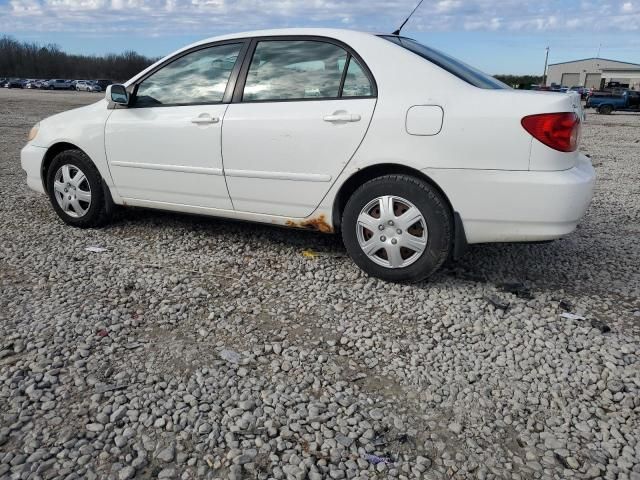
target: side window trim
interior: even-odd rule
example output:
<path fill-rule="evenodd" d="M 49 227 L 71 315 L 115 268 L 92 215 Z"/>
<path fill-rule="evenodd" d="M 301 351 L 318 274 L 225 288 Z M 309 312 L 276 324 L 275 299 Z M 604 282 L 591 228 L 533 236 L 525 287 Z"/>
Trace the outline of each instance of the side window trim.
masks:
<path fill-rule="evenodd" d="M 242 66 L 235 84 L 231 103 L 275 103 L 290 102 L 313 101 L 341 100 L 346 99 L 350 100 L 368 98 L 377 98 L 378 95 L 377 84 L 373 75 L 368 66 L 353 48 L 339 40 L 328 37 L 309 35 L 281 35 L 275 36 L 253 37 L 243 59 Z M 329 43 L 337 46 L 343 49 L 347 54 L 347 58 L 342 75 L 340 86 L 339 95 L 337 98 L 314 98 L 292 99 L 264 100 L 248 100 L 242 101 L 243 93 L 251 62 L 253 58 L 258 42 L 271 40 L 290 41 L 317 41 Z M 370 82 L 372 91 L 370 96 L 352 97 L 342 97 L 342 91 L 346 77 L 346 72 L 352 56 L 356 59 Z"/>
<path fill-rule="evenodd" d="M 226 104 L 231 103 L 232 98 L 241 67 L 244 63 L 248 48 L 250 43 L 250 39 L 243 38 L 218 41 L 200 45 L 184 51 L 166 60 L 128 86 L 127 90 L 132 97 L 133 102 L 130 106 L 122 108 L 147 108 L 170 107 Z M 198 51 L 214 47 L 235 44 L 242 45 L 235 63 L 228 80 L 222 101 L 216 102 L 181 103 L 135 107 L 135 99 L 139 85 L 148 78 L 165 67 L 185 56 Z"/>
<path fill-rule="evenodd" d="M 351 53 L 347 51 L 347 57 L 343 69 L 339 88 L 338 97 L 339 99 L 343 98 L 343 91 L 346 78 L 351 60 Z"/>
<path fill-rule="evenodd" d="M 248 73 L 258 42 L 258 38 L 254 36 L 251 40 L 247 51 L 245 55 L 236 81 L 231 101 L 231 103 L 242 103 L 242 97 Z"/>

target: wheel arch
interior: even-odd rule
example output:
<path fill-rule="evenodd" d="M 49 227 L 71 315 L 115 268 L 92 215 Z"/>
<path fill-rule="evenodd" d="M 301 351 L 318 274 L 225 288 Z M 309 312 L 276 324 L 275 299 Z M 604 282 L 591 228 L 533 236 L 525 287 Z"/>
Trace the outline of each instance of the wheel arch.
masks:
<path fill-rule="evenodd" d="M 356 171 L 341 185 L 335 197 L 332 212 L 332 220 L 334 227 L 339 228 L 343 212 L 347 202 L 350 197 L 360 186 L 368 181 L 381 176 L 393 174 L 404 174 L 413 176 L 425 181 L 435 188 L 443 197 L 446 201 L 452 214 L 455 212 L 447 195 L 435 181 L 419 170 L 404 165 L 391 163 L 383 163 L 370 166 Z"/>
<path fill-rule="evenodd" d="M 606 110 L 610 109 L 609 113 L 613 112 L 615 110 L 615 106 L 613 104 L 609 103 L 603 103 L 598 106 L 598 113 L 600 113 L 600 110 Z"/>
<path fill-rule="evenodd" d="M 463 223 L 459 214 L 454 208 L 446 192 L 430 177 L 421 171 L 405 165 L 390 163 L 384 163 L 366 167 L 355 172 L 341 185 L 334 199 L 332 211 L 332 223 L 336 232 L 341 228 L 342 215 L 347 202 L 351 195 L 363 184 L 368 181 L 381 176 L 393 174 L 401 174 L 410 175 L 420 179 L 426 182 L 438 191 L 442 196 L 447 204 L 453 220 L 454 233 L 453 244 L 451 249 L 451 253 L 454 259 L 458 259 L 463 255 L 467 248 L 466 236 Z"/>
<path fill-rule="evenodd" d="M 67 142 L 57 142 L 50 146 L 44 156 L 41 167 L 41 176 L 44 188 L 46 193 L 48 193 L 47 179 L 48 171 L 53 160 L 58 154 L 64 151 L 71 150 L 79 150 L 83 152 L 89 159 L 90 157 L 79 147 L 71 143 Z"/>

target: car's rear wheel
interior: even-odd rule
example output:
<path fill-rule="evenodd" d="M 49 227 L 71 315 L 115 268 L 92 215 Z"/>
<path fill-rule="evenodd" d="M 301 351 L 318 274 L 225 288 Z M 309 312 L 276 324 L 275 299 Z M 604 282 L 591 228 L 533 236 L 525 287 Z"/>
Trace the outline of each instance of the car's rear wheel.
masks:
<path fill-rule="evenodd" d="M 603 105 L 599 107 L 598 112 L 599 114 L 608 115 L 612 113 L 613 111 L 613 107 L 610 105 Z"/>
<path fill-rule="evenodd" d="M 453 220 L 448 204 L 438 190 L 424 180 L 408 175 L 387 175 L 369 181 L 356 190 L 345 206 L 342 221 L 342 235 L 346 248 L 354 262 L 368 274 L 388 281 L 415 282 L 429 277 L 444 263 L 450 252 L 453 235 Z"/>
<path fill-rule="evenodd" d="M 85 153 L 79 150 L 68 150 L 60 153 L 54 158 L 47 172 L 47 188 L 51 203 L 58 216 L 67 224 L 82 228 L 96 227 L 104 224 L 108 219 L 110 210 L 107 204 L 108 199 L 103 187 L 102 179 L 97 169 Z"/>

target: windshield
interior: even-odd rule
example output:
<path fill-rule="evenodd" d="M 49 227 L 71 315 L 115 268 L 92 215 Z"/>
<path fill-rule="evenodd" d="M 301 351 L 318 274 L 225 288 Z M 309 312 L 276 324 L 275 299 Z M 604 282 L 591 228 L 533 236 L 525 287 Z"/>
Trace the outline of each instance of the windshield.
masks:
<path fill-rule="evenodd" d="M 488 89 L 507 89 L 511 87 L 490 76 L 444 53 L 421 44 L 414 40 L 404 37 L 400 37 L 392 35 L 381 35 L 381 37 L 406 49 L 435 64 L 468 83 L 479 88 Z"/>

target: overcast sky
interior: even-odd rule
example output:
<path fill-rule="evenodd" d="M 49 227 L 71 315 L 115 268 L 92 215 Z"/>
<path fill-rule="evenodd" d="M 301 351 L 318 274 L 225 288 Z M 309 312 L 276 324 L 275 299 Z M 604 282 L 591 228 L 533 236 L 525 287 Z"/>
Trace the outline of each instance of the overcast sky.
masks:
<path fill-rule="evenodd" d="M 418 0 L 0 0 L 0 34 L 8 34 L 18 39 L 57 44 L 65 50 L 76 53 L 101 53 L 134 50 L 150 56 L 162 56 L 192 41 L 224 33 L 266 28 L 305 26 L 328 26 L 380 32 L 392 32 L 416 4 Z M 601 57 L 640 63 L 640 0 L 564 1 L 540 0 L 426 0 L 404 29 L 403 33 L 456 56 L 490 73 L 542 73 L 545 47 L 550 46 L 550 61 L 555 62 L 596 56 L 599 48 Z"/>

